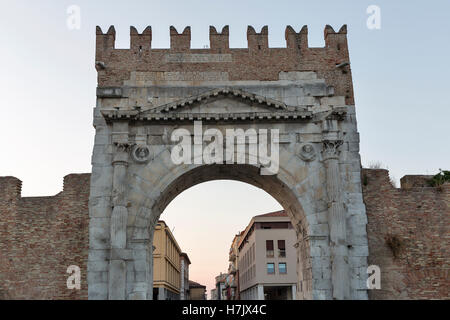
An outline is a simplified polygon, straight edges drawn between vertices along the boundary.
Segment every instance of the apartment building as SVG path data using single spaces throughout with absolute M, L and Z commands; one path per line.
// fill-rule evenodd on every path
M 297 273 L 297 253 L 294 247 L 296 240 L 296 235 L 289 218 L 284 211 L 279 211 L 253 217 L 239 240 L 238 251 L 239 287 L 241 300 L 295 300 Z
M 210 292 L 210 300 L 218 300 L 218 298 L 217 289 L 211 289 Z
M 228 276 L 228 274 L 226 273 L 220 273 L 219 275 L 215 277 L 216 291 L 217 296 L 217 300 L 227 300 L 227 299 L 226 290 L 227 292 L 226 285 L 226 280 Z
M 180 300 L 181 284 L 181 266 L 180 257 L 182 252 L 178 244 L 169 228 L 165 222 L 160 220 L 156 225 L 153 242 L 155 249 L 153 253 L 154 273 L 154 277 L 153 296 L 154 300 Z
M 193 281 L 189 281 L 190 300 L 206 300 L 206 286 L 205 286 Z
M 190 298 L 189 270 L 189 266 L 191 263 L 189 258 L 187 254 L 183 252 L 182 252 L 180 256 L 180 281 L 181 285 L 180 290 L 180 300 L 189 300 Z
M 229 261 L 228 276 L 225 283 L 227 295 L 227 300 L 240 300 L 239 293 L 239 269 L 238 265 L 239 247 L 238 245 L 240 240 L 243 233 L 242 232 L 234 236 L 230 249 L 229 254 Z

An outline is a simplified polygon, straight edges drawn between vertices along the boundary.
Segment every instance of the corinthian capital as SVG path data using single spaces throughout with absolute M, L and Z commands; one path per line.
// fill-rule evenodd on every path
M 116 142 L 115 147 L 116 150 L 114 155 L 112 164 L 115 165 L 127 165 L 128 163 L 128 158 L 129 152 L 131 145 L 127 143 L 117 143 Z
M 128 143 L 115 143 L 116 148 L 116 152 L 120 153 L 121 152 L 127 153 L 130 149 L 131 145 Z
M 323 140 L 323 152 L 322 150 L 324 160 L 331 159 L 337 159 L 339 156 L 339 147 L 343 144 L 343 140 Z

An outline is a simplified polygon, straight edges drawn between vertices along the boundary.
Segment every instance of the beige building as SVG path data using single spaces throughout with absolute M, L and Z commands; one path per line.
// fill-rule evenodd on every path
M 155 230 L 153 243 L 155 248 L 153 255 L 154 271 L 154 277 L 153 300 L 180 300 L 181 280 L 181 269 L 180 256 L 182 252 L 171 231 L 164 221 L 158 221 Z
M 240 296 L 241 300 L 295 300 L 297 273 L 297 254 L 294 245 L 296 241 L 296 235 L 289 218 L 284 211 L 279 211 L 253 217 L 250 222 L 240 240 L 238 259 Z
M 207 300 L 206 293 L 206 286 L 205 286 L 193 281 L 189 281 L 189 288 L 190 296 L 190 300 Z
M 226 283 L 227 293 L 227 300 L 239 300 L 239 270 L 238 266 L 239 246 L 240 239 L 244 232 L 240 232 L 239 234 L 235 235 L 232 242 L 229 253 L 229 262 L 228 275 Z

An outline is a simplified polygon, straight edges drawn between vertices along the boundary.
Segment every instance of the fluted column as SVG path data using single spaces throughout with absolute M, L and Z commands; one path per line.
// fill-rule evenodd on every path
M 113 208 L 111 220 L 111 248 L 126 248 L 126 230 L 127 216 L 128 214 L 126 204 L 127 206 L 126 193 L 126 175 L 128 163 L 128 144 L 121 144 L 117 145 L 117 151 L 114 157 L 113 164 Z
M 113 209 L 110 222 L 110 232 L 111 254 L 109 273 L 109 300 L 124 300 L 126 297 L 126 262 L 123 256 L 127 245 L 126 241 L 127 233 L 126 235 L 128 215 L 126 192 L 126 177 L 128 162 L 128 151 L 129 145 L 124 143 L 116 144 L 116 152 L 113 161 L 113 195 L 112 199 Z
M 342 193 L 341 178 L 339 166 L 339 148 L 342 142 L 337 136 L 332 139 L 324 139 L 323 144 L 323 158 L 326 171 L 326 184 L 328 199 L 328 216 L 330 235 L 330 246 L 332 274 L 332 293 L 333 299 L 350 299 L 350 292 L 348 256 L 348 251 L 346 235 L 346 218 L 343 201 Z

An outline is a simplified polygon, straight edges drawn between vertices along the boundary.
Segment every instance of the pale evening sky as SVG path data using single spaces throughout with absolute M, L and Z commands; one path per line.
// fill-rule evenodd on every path
M 304 24 L 308 25 L 310 46 L 323 46 L 323 28 L 328 23 L 337 30 L 344 24 L 348 25 L 348 35 L 359 131 L 361 135 L 361 155 L 364 166 L 373 161 L 381 161 L 397 180 L 406 174 L 434 174 L 441 168 L 448 169 L 450 164 L 448 77 L 450 70 L 450 1 L 426 1 L 419 3 L 408 1 L 254 1 L 169 1 L 49 1 L 0 0 L 0 70 L 1 112 L 0 139 L 1 145 L 0 176 L 13 175 L 24 181 L 22 196 L 53 195 L 61 191 L 63 178 L 66 174 L 89 172 L 94 136 L 92 124 L 92 110 L 95 105 L 96 72 L 94 66 L 95 26 L 99 24 L 105 32 L 110 25 L 115 25 L 117 33 L 116 47 L 125 48 L 129 47 L 129 26 L 134 25 L 140 33 L 148 24 L 153 28 L 153 47 L 169 48 L 169 26 L 173 25 L 180 31 L 190 24 L 192 32 L 192 48 L 202 48 L 209 43 L 208 36 L 209 24 L 220 30 L 224 25 L 230 25 L 230 47 L 246 47 L 246 27 L 251 24 L 258 32 L 264 24 L 269 26 L 269 47 L 285 47 L 284 31 L 287 24 L 298 31 Z M 179 195 L 167 208 L 162 217 L 170 226 L 183 250 L 187 252 L 192 260 L 191 279 L 207 285 L 209 291 L 214 284 L 214 276 L 227 269 L 229 246 L 234 235 L 245 227 L 252 216 L 280 209 L 280 205 L 264 191 L 239 182 L 217 181 L 198 185 Z M 381 10 L 381 30 L 369 30 L 366 25 L 368 5 L 378 5 Z M 69 5 L 77 5 L 81 10 L 81 30 L 69 30 L 66 25 Z

